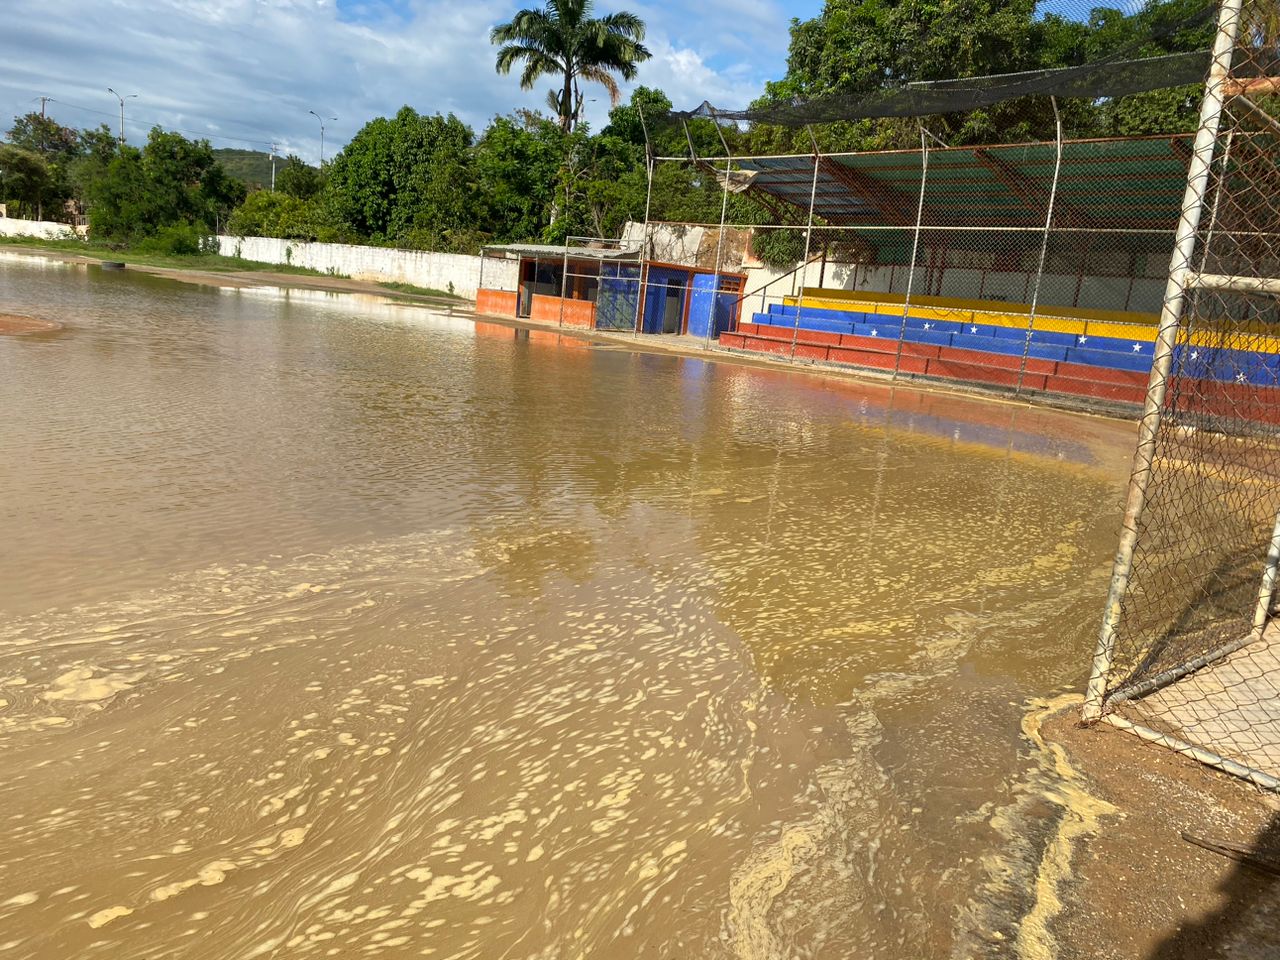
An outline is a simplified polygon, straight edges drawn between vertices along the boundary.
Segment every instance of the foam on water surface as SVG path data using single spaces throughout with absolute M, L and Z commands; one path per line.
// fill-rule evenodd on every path
M 72 271 L 34 278 L 5 260 L 6 292 L 61 304 L 69 330 L 54 342 L 0 342 L 0 398 L 14 414 L 0 456 L 22 473 L 0 525 L 0 943 L 16 956 L 106 958 L 695 956 L 732 958 L 974 956 L 1047 918 L 1069 867 L 1060 826 L 1086 809 L 1077 796 L 1039 830 L 1028 795 L 1070 798 L 1069 779 L 1021 727 L 1028 697 L 1075 679 L 1105 577 L 1119 480 L 1095 463 L 1095 437 L 1071 421 L 962 400 L 896 415 L 894 398 L 760 371 L 618 352 L 573 351 L 342 306 L 178 287 L 152 278 L 95 279 Z M 955 443 L 966 416 L 1009 444 Z M 1051 447 L 1043 457 L 1014 452 L 1029 432 Z M 55 403 L 62 382 L 76 382 L 80 403 Z M 58 489 L 56 505 L 31 492 Z

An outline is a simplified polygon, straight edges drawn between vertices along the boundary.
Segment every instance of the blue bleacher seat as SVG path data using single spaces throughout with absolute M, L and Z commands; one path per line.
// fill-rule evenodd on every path
M 1152 358 L 1149 352 L 1131 351 L 1127 353 L 1116 350 L 1093 349 L 1086 347 L 1067 348 L 1066 357 L 1067 362 L 1079 363 L 1111 368 L 1141 371 L 1148 371 L 1151 366 Z

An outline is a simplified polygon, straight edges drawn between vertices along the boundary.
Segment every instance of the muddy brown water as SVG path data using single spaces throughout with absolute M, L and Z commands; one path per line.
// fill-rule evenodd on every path
M 1028 904 L 1040 838 L 1053 826 L 1036 760 L 1018 731 L 1028 699 L 1080 684 L 1103 594 L 1132 426 L 976 400 L 591 345 L 407 306 L 320 292 L 211 288 L 8 255 L 0 260 L 0 310 L 59 321 L 63 330 L 0 341 L 0 953 L 25 957 L 829 958 L 1003 955 Z

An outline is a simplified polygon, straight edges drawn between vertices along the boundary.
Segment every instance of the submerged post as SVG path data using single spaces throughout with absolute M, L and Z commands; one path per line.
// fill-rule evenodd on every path
M 1156 340 L 1153 361 L 1125 507 L 1123 525 L 1081 717 L 1088 723 L 1101 718 L 1121 613 L 1121 606 L 1129 583 L 1138 536 L 1138 528 L 1146 501 L 1177 332 L 1182 319 L 1189 277 L 1224 103 L 1225 85 L 1229 75 L 1241 18 L 1242 0 L 1222 0 L 1208 79 L 1195 139 Z
M 1030 303 L 1028 325 L 1016 388 L 1017 393 L 1021 392 L 1027 366 L 1032 339 L 1042 280 L 1047 258 L 1047 254 L 1063 156 L 1063 128 L 1061 116 L 1056 97 L 1051 96 L 1050 100 L 1055 118 L 1055 163 L 1048 203 L 1037 270 Z
M 907 321 L 909 316 L 910 302 L 914 279 L 923 214 L 923 208 L 927 183 L 929 150 L 927 130 L 921 122 L 919 126 L 922 151 L 922 172 L 914 234 L 902 315 L 892 376 L 895 381 L 898 376 Z

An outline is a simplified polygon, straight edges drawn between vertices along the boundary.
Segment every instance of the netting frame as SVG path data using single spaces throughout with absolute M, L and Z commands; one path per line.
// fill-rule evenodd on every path
M 1280 566 L 1280 512 L 1276 518 L 1257 578 L 1258 586 L 1249 630 L 1222 644 L 1139 680 L 1137 672 L 1115 685 L 1117 639 L 1122 629 L 1140 537 L 1159 519 L 1147 516 L 1154 468 L 1167 410 L 1166 402 L 1189 296 L 1210 291 L 1280 294 L 1280 277 L 1204 273 L 1220 196 L 1210 197 L 1209 188 L 1215 160 L 1222 160 L 1218 192 L 1229 178 L 1227 160 L 1234 130 L 1229 130 L 1224 155 L 1219 158 L 1221 128 L 1228 97 L 1258 83 L 1257 79 L 1233 80 L 1231 75 L 1245 18 L 1243 0 L 1223 0 L 1220 8 L 1210 71 L 1204 94 L 1159 325 L 1155 351 L 1123 515 L 1122 528 L 1081 714 L 1085 723 L 1105 722 L 1270 791 L 1280 791 L 1280 777 L 1230 755 L 1209 737 L 1204 744 L 1123 716 L 1118 708 L 1168 688 L 1202 671 L 1226 663 L 1229 657 L 1262 640 L 1271 617 Z M 1207 210 L 1211 211 L 1207 237 L 1200 238 L 1201 220 Z M 1201 269 L 1197 270 L 1193 260 L 1201 252 Z

